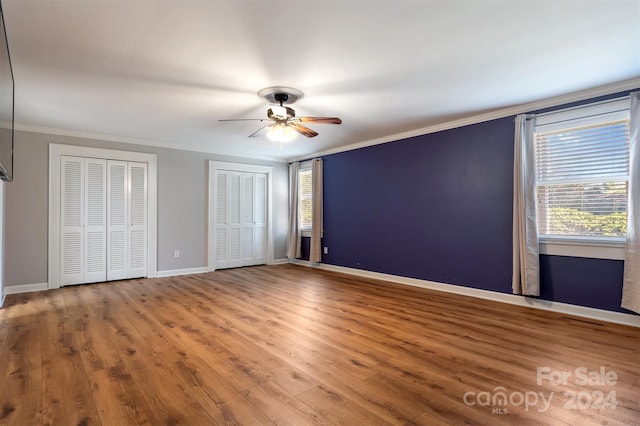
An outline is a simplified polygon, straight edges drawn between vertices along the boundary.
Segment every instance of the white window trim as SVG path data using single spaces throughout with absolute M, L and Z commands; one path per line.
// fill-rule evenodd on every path
M 539 236 L 539 254 L 578 257 L 618 260 L 625 260 L 625 238 L 606 238 L 566 236 Z M 543 132 L 566 128 L 565 121 L 580 120 L 584 124 L 593 120 L 589 117 L 596 115 L 605 116 L 604 120 L 629 119 L 630 97 L 618 98 L 569 108 L 536 115 L 536 129 L 540 128 Z
M 562 238 L 550 237 L 541 237 L 539 241 L 539 254 L 562 256 L 618 260 L 624 260 L 625 256 L 625 241 L 597 241 L 592 239 L 588 240 L 583 240 L 573 237 Z
M 547 112 L 536 115 L 535 120 L 535 128 L 540 128 L 544 132 L 564 129 L 567 127 L 564 123 L 568 121 L 572 121 L 578 126 L 597 122 L 612 121 L 620 119 L 629 119 L 630 109 L 630 97 L 626 97 L 613 99 L 580 106 L 573 107 L 560 110 Z M 595 119 L 591 117 L 598 117 Z

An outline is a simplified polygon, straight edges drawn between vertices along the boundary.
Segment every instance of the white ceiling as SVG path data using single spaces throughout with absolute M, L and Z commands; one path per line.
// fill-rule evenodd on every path
M 15 115 L 17 128 L 153 144 L 200 151 L 261 158 L 290 159 L 430 126 L 435 124 L 640 77 L 640 1 L 251 1 L 188 1 L 2 0 L 16 85 Z M 341 116 L 343 125 L 309 125 L 321 135 L 312 139 L 301 137 L 283 147 L 264 138 L 246 137 L 260 127 L 260 122 L 218 122 L 219 118 L 265 118 L 267 104 L 255 93 L 266 86 L 291 86 L 305 92 L 305 97 L 294 105 L 298 116 Z

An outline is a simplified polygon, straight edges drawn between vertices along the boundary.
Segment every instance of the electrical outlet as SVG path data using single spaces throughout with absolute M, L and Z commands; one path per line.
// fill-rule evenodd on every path
M 179 258 L 180 256 L 180 251 L 178 250 L 174 250 L 174 258 Z
M 325 246 L 323 252 L 323 254 L 327 255 L 328 253 L 328 247 Z

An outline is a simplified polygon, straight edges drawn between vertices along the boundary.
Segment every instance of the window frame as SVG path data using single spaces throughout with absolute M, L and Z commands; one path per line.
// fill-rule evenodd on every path
M 311 225 L 307 227 L 302 227 L 302 221 L 300 218 L 302 211 L 301 205 L 302 201 L 302 196 L 301 192 L 302 190 L 302 186 L 300 183 L 300 178 L 302 173 L 310 173 L 313 179 L 312 166 L 312 161 L 306 161 L 301 163 L 298 172 L 298 198 L 299 229 L 303 237 L 311 237 Z M 309 195 L 309 199 L 313 200 L 313 184 L 311 187 L 311 194 Z
M 603 123 L 611 120 L 611 117 L 625 116 L 626 121 L 630 119 L 630 101 L 628 96 L 614 99 L 548 112 L 536 115 L 534 133 L 540 133 L 558 129 L 575 127 L 590 123 Z M 541 254 L 619 260 L 623 260 L 625 255 L 625 246 L 626 242 L 624 237 L 605 237 L 547 235 L 539 237 L 539 250 Z M 536 179 L 536 203 L 538 182 Z M 535 144 L 535 136 L 531 143 Z M 540 126 L 543 130 L 537 130 Z

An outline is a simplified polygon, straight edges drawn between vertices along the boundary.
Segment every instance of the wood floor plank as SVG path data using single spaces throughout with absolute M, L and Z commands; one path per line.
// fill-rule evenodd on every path
M 74 336 L 90 382 L 98 415 L 102 424 L 116 424 L 139 425 L 160 422 L 161 419 L 157 417 L 144 398 L 131 397 L 135 395 L 140 395 L 142 391 L 125 365 L 121 354 L 106 335 L 107 331 L 91 307 L 99 301 L 95 296 L 95 291 L 87 291 L 87 288 L 74 287 L 64 294 L 67 305 L 72 304 L 78 307 L 83 314 L 83 318 L 77 321 Z
M 108 337 L 113 345 L 121 350 L 124 367 L 122 371 L 114 369 L 113 374 L 130 375 L 140 388 L 140 393 L 154 414 L 165 424 L 195 423 L 200 424 L 215 424 L 214 420 L 186 388 L 184 384 L 176 378 L 174 371 L 157 353 L 163 349 L 151 346 L 133 325 L 127 319 L 128 310 L 126 301 L 121 298 L 117 298 L 119 303 L 115 306 L 97 313 L 104 322 L 108 330 Z M 113 294 L 118 295 L 118 288 L 112 287 Z
M 64 300 L 64 292 L 50 292 L 49 299 L 42 322 L 43 327 L 41 344 L 42 352 L 42 388 L 43 410 L 43 424 L 48 425 L 68 424 L 87 425 L 100 424 L 90 381 L 85 369 L 73 336 L 74 322 L 83 315 L 74 306 L 66 306 Z
M 18 425 L 73 424 L 131 425 L 135 424 L 342 425 L 425 425 L 438 424 L 511 425 L 640 424 L 640 329 L 380 281 L 290 265 L 233 269 L 190 276 L 137 280 L 69 287 L 46 292 L 8 296 L 0 315 L 0 424 Z M 616 373 L 615 384 L 575 384 L 577 368 L 598 371 L 602 368 Z M 567 383 L 537 382 L 537 367 L 571 374 Z M 610 391 L 616 396 L 616 408 L 584 403 Z M 549 397 L 549 406 L 526 406 L 518 397 L 533 398 L 534 394 Z M 582 398 L 580 407 L 571 408 L 572 396 Z M 499 398 L 502 391 L 513 399 L 503 404 Z
M 3 400 L 0 409 L 0 424 L 18 425 L 42 423 L 42 367 L 41 348 L 42 330 L 40 325 L 44 315 L 44 304 L 42 298 L 37 298 L 31 303 L 19 303 L 14 313 L 14 319 L 6 322 L 6 326 L 1 334 L 0 345 L 0 395 L 8 395 L 7 399 Z
M 165 325 L 153 320 L 149 313 L 143 312 L 144 307 L 137 304 L 130 298 L 131 305 L 126 301 L 123 306 L 130 306 L 135 309 L 122 309 L 124 316 L 154 350 L 155 356 L 169 366 L 185 392 L 192 396 L 216 423 L 225 424 L 236 422 L 240 418 L 250 418 L 254 421 L 263 419 L 262 413 L 249 404 L 243 404 L 240 411 L 234 408 L 242 397 L 242 393 L 235 389 L 209 365 L 200 356 L 202 352 L 192 352 L 193 345 L 178 339 L 169 333 Z M 216 352 L 217 357 L 225 356 L 222 352 Z M 190 324 L 187 330 L 196 330 Z M 228 402 L 233 404 L 222 405 Z M 169 330 L 176 328 L 172 326 Z

